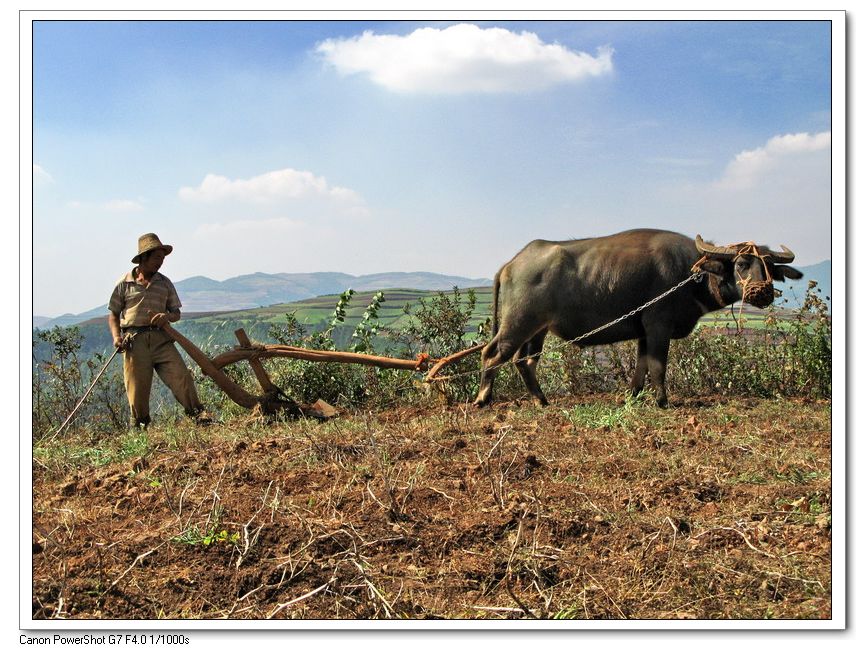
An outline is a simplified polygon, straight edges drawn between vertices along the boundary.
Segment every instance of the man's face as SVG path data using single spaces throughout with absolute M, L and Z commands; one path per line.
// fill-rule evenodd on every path
M 156 273 L 161 267 L 165 258 L 165 252 L 161 249 L 155 249 L 147 254 L 144 259 L 140 262 L 139 267 L 143 272 L 150 273 Z

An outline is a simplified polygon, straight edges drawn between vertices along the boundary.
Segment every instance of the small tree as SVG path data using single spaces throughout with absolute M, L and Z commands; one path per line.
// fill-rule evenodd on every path
M 76 405 L 76 396 L 81 394 L 82 377 L 81 366 L 78 356 L 83 340 L 78 327 L 65 328 L 56 326 L 49 331 L 36 330 L 36 338 L 33 342 L 33 424 L 34 436 L 41 436 L 59 425 Z M 37 350 L 39 341 L 48 345 L 47 359 L 40 359 Z
M 38 439 L 57 428 L 73 410 L 109 359 L 104 353 L 97 353 L 82 362 L 80 355 L 84 339 L 78 327 L 57 327 L 44 331 L 36 330 L 33 345 L 33 369 L 32 388 L 34 437 Z M 73 423 L 86 426 L 94 433 L 104 429 L 122 428 L 127 420 L 127 409 L 121 371 L 108 369 L 91 392 L 89 399 L 79 410 Z
M 450 294 L 440 291 L 430 299 L 420 299 L 418 309 L 413 314 L 410 303 L 402 308 L 408 321 L 400 330 L 390 332 L 390 337 L 403 347 L 402 356 L 413 356 L 424 352 L 435 358 L 446 357 L 484 339 L 488 331 L 488 324 L 483 324 L 472 336 L 469 327 L 477 302 L 476 293 L 470 288 L 464 298 L 459 288 L 454 286 Z M 479 385 L 479 366 L 477 357 L 471 356 L 448 366 L 449 373 L 455 376 L 453 380 L 438 384 L 449 401 L 464 401 L 474 395 Z

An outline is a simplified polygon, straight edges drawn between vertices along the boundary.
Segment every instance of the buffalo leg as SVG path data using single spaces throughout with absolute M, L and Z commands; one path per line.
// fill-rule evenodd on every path
M 498 337 L 496 336 L 482 349 L 481 356 L 481 373 L 479 390 L 474 403 L 475 406 L 480 407 L 488 405 L 491 400 L 494 381 L 497 371 L 494 364 L 489 361 L 498 357 Z
M 481 361 L 482 367 L 479 391 L 474 402 L 474 406 L 481 407 L 488 405 L 492 398 L 493 383 L 500 366 L 512 358 L 518 347 L 508 338 L 502 336 L 501 330 L 481 352 Z
M 544 329 L 523 345 L 517 355 L 516 367 L 533 399 L 538 405 L 546 406 L 548 402 L 541 388 L 537 379 L 537 365 L 543 348 L 544 340 L 547 333 Z
M 656 401 L 658 406 L 662 407 L 666 407 L 668 402 L 667 397 L 665 381 L 665 377 L 670 343 L 670 336 L 661 336 L 659 337 L 648 337 L 647 342 L 647 364 L 649 376 L 656 391 Z
M 645 337 L 638 339 L 636 367 L 635 372 L 631 381 L 631 393 L 635 398 L 645 387 L 646 376 L 648 369 L 647 346 L 647 342 Z

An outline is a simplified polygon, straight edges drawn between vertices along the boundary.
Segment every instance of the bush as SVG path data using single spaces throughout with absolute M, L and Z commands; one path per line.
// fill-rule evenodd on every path
M 831 393 L 831 323 L 826 302 L 819 297 L 813 281 L 808 287 L 806 299 L 791 319 L 781 319 L 776 308 L 769 308 L 759 328 L 745 329 L 726 328 L 722 332 L 703 327 L 690 337 L 676 342 L 671 353 L 672 362 L 667 374 L 671 389 L 682 395 L 695 395 L 713 393 L 728 395 L 830 397 Z
M 463 293 L 455 286 L 451 292 L 439 292 L 430 299 L 421 299 L 413 312 L 411 305 L 405 305 L 403 324 L 398 329 L 380 327 L 377 314 L 385 296 L 379 292 L 374 296 L 354 330 L 341 326 L 354 292 L 350 289 L 342 294 L 324 331 L 311 331 L 296 319 L 295 313 L 286 314 L 285 323 L 270 328 L 270 336 L 281 344 L 316 349 L 335 350 L 338 340 L 345 341 L 349 351 L 411 359 L 425 353 L 433 358 L 441 358 L 462 350 L 487 336 L 488 322 L 473 333 L 467 331 L 477 303 L 476 294 L 471 290 Z M 393 406 L 424 397 L 430 386 L 421 383 L 421 373 L 336 363 L 322 363 L 294 360 L 287 362 L 283 360 L 279 367 L 271 366 L 271 377 L 288 395 L 300 402 L 308 402 L 321 398 L 333 404 L 348 407 L 371 406 Z M 473 355 L 448 367 L 448 374 L 455 375 L 454 380 L 434 385 L 448 401 L 463 401 L 474 397 L 478 387 L 479 363 L 477 355 Z
M 421 299 L 416 311 L 412 313 L 411 305 L 406 304 L 403 309 L 407 320 L 399 330 L 389 332 L 390 339 L 397 345 L 399 357 L 411 358 L 423 353 L 437 359 L 445 357 L 477 344 L 489 337 L 489 320 L 479 326 L 476 332 L 470 332 L 468 327 L 477 303 L 476 293 L 470 289 L 464 295 L 455 285 L 450 293 L 440 291 L 430 299 Z M 474 398 L 479 386 L 479 355 L 471 355 L 448 366 L 445 373 L 454 379 L 433 384 L 448 402 L 463 402 Z
M 79 356 L 83 341 L 79 328 L 56 326 L 48 331 L 35 331 L 32 382 L 32 422 L 34 439 L 38 440 L 57 430 L 72 412 L 110 357 L 98 352 L 82 363 Z M 93 433 L 122 428 L 128 420 L 128 410 L 122 376 L 121 363 L 115 362 L 114 366 L 108 368 L 68 426 L 72 428 L 86 428 Z M 42 349 L 37 355 L 37 347 Z
M 381 393 L 394 382 L 388 375 L 391 371 L 345 363 L 323 363 L 300 360 L 281 361 L 279 365 L 270 363 L 269 370 L 274 382 L 289 396 L 299 402 L 312 402 L 320 398 L 332 404 L 342 406 L 358 406 L 372 399 L 380 401 L 387 398 Z M 281 344 L 320 350 L 335 350 L 340 323 L 344 323 L 347 308 L 354 294 L 353 290 L 349 289 L 341 295 L 327 326 L 323 331 L 310 332 L 307 327 L 300 323 L 293 312 L 286 315 L 286 324 L 271 326 L 269 335 Z M 351 338 L 353 351 L 371 354 L 375 352 L 374 342 L 378 329 L 377 323 L 379 306 L 385 299 L 379 292 L 373 298 Z

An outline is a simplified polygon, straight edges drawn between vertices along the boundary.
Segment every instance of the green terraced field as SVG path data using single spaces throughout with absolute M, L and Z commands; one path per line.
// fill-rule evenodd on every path
M 338 293 L 290 303 L 279 304 L 249 310 L 201 315 L 192 314 L 186 316 L 186 321 L 194 321 L 197 325 L 217 324 L 230 320 L 243 326 L 254 324 L 280 324 L 284 322 L 286 314 L 294 313 L 300 323 L 311 328 L 329 320 L 339 299 Z M 379 308 L 379 321 L 381 325 L 397 329 L 406 323 L 407 318 L 404 309 L 407 304 L 411 306 L 411 312 L 416 310 L 421 299 L 428 300 L 435 296 L 438 292 L 405 289 L 383 290 L 385 300 Z M 354 327 L 361 319 L 376 292 L 355 292 L 348 307 L 344 327 Z M 489 315 L 492 296 L 491 287 L 474 288 L 477 299 L 474 317 L 471 322 L 472 328 L 484 321 Z M 463 301 L 467 300 L 467 290 L 461 290 Z

